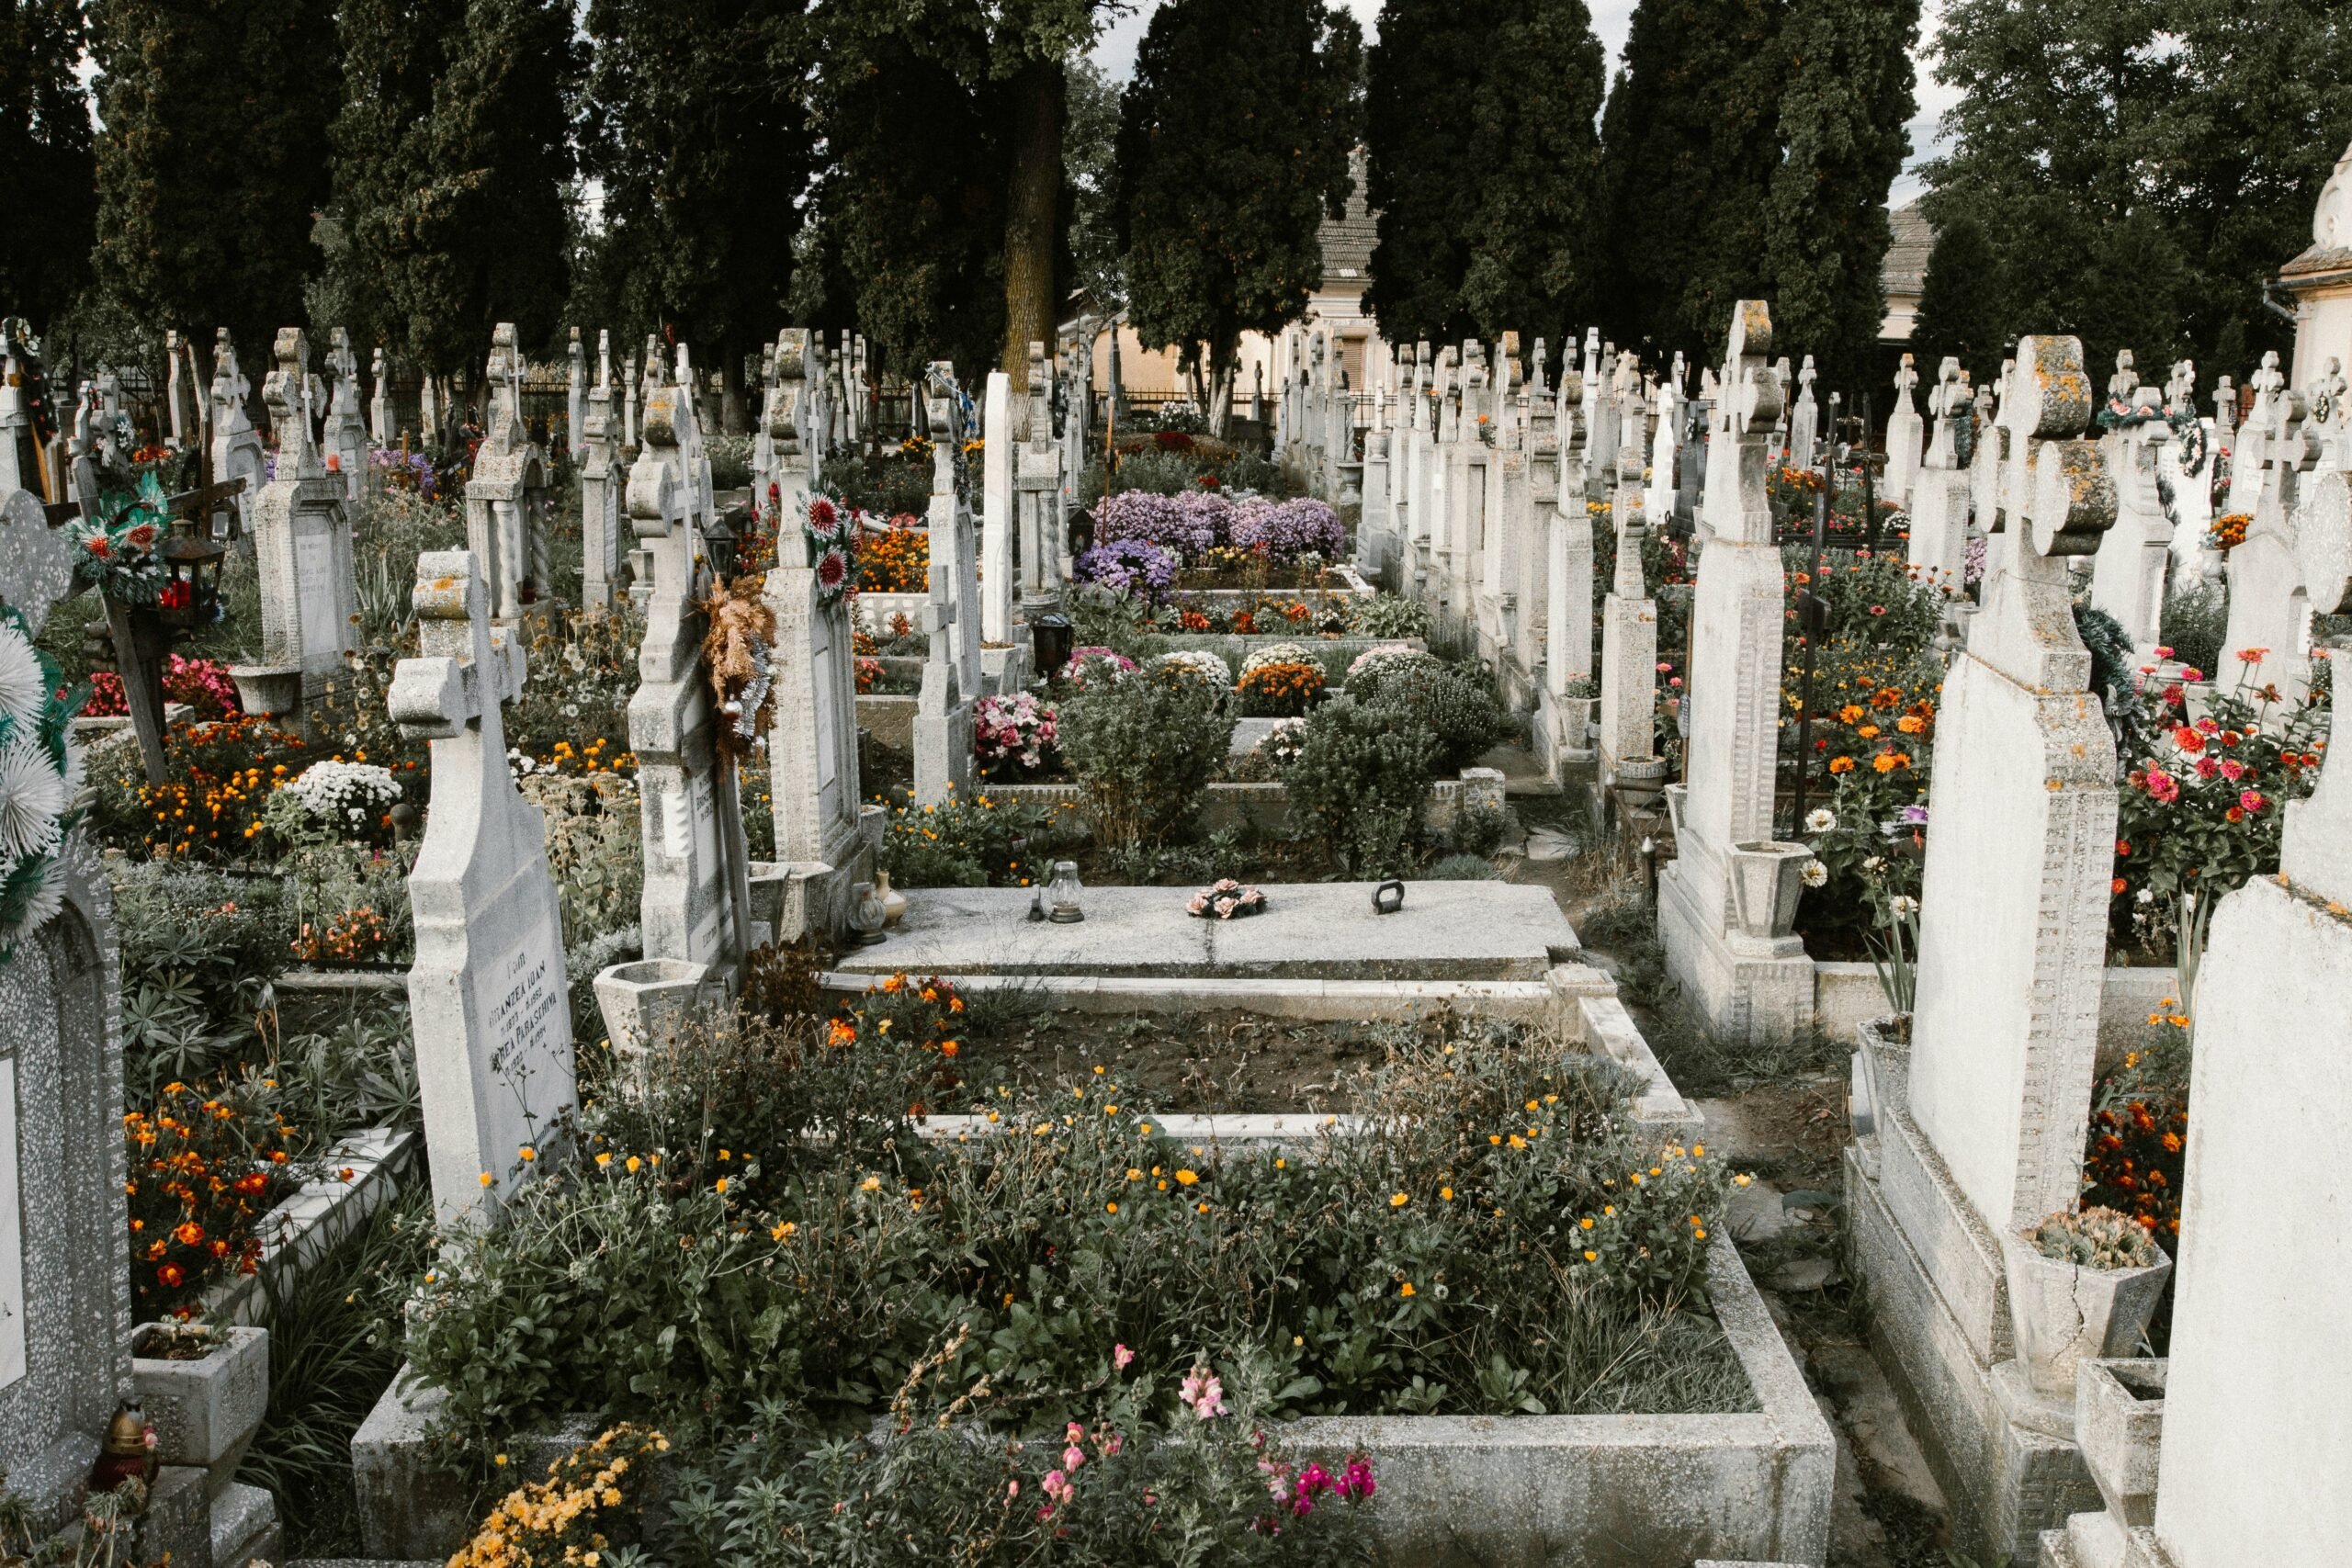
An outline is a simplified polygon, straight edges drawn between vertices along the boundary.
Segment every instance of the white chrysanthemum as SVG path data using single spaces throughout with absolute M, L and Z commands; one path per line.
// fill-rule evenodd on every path
M 51 761 L 45 750 L 28 736 L 0 750 L 0 853 L 18 856 L 51 852 L 60 840 L 60 819 L 68 800 L 65 780 Z
M 29 640 L 12 624 L 0 619 L 0 723 L 28 729 L 37 721 L 46 703 L 45 683 L 39 660 Z

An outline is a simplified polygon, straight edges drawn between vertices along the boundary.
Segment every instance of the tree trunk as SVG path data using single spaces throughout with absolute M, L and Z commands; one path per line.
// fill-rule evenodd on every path
M 1032 60 L 1009 83 L 1014 127 L 1004 254 L 1006 324 L 999 367 L 1009 376 L 1015 397 L 1027 391 L 1027 348 L 1033 341 L 1053 345 L 1056 313 L 1055 274 L 1057 209 L 1063 176 L 1064 71 L 1058 61 Z
M 1209 393 L 1204 407 L 1209 435 L 1220 439 L 1225 438 L 1228 430 L 1233 390 L 1237 369 L 1238 342 L 1222 337 L 1213 344 L 1209 357 Z

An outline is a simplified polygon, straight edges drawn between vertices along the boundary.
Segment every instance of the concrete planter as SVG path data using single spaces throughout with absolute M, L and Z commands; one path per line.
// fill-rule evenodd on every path
M 1736 913 L 1744 935 L 1766 941 L 1790 936 L 1803 887 L 1802 874 L 1814 854 L 1810 847 L 1799 842 L 1755 841 L 1733 845 L 1728 859 Z
M 136 1354 L 146 1328 L 133 1330 L 132 1374 L 134 1390 L 156 1432 L 158 1462 L 199 1468 L 218 1475 L 216 1493 L 232 1477 L 266 1410 L 269 1388 L 268 1334 L 259 1327 L 232 1327 L 221 1331 L 226 1340 L 198 1360 L 151 1359 Z
M 611 966 L 596 975 L 593 983 L 614 1053 L 624 1060 L 623 1080 L 634 1092 L 642 1093 L 655 1047 L 670 1043 L 699 1006 L 706 989 L 714 984 L 709 966 L 678 960 L 651 959 Z
M 2111 1516 L 2122 1526 L 2134 1528 L 2153 1525 L 2169 1361 L 2160 1359 L 2137 1358 L 2121 1359 L 2086 1359 L 2078 1364 L 2075 1394 L 2076 1441 Z
M 1718 1237 L 1710 1249 L 1710 1286 L 1716 1314 L 1755 1393 L 1753 1411 L 1719 1415 L 1329 1417 L 1288 1423 L 1280 1435 L 1294 1450 L 1339 1455 L 1361 1447 L 1374 1454 L 1381 1483 L 1370 1522 L 1382 1560 L 1400 1563 L 1474 1562 L 1501 1568 L 1574 1562 L 1594 1568 L 1685 1568 L 1696 1559 L 1819 1563 L 1826 1552 L 1835 1439 L 1730 1241 Z M 460 1545 L 475 1517 L 468 1483 L 435 1464 L 428 1430 L 442 1399 L 436 1390 L 403 1386 L 405 1371 L 380 1400 L 352 1442 L 367 1550 L 379 1558 L 444 1556 Z M 522 1474 L 532 1474 L 593 1435 L 600 1424 L 584 1416 L 504 1440 Z
M 2018 1229 L 1999 1232 L 2016 1348 L 2034 1391 L 2041 1395 L 2071 1399 L 2075 1391 L 2077 1365 L 2084 1360 L 2129 1355 L 2138 1346 L 2173 1265 L 2158 1247 L 2158 1262 L 2139 1269 L 2097 1269 L 2047 1258 Z

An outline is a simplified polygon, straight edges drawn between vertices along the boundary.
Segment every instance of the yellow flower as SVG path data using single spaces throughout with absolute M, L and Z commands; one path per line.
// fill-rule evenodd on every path
M 508 1456 L 502 1452 L 494 1455 L 493 1463 L 500 1467 L 504 1467 L 508 1462 Z
M 481 1186 L 486 1189 L 492 1185 L 493 1179 L 491 1173 L 487 1171 L 481 1171 L 479 1176 L 479 1181 Z
M 1196 1213 L 1206 1213 L 1209 1210 L 1210 1205 L 1204 1201 L 1196 1203 Z
M 533 1162 L 536 1158 L 536 1151 L 532 1146 L 525 1145 L 518 1150 L 519 1158 L 526 1163 Z
M 1694 1230 L 1694 1239 L 1702 1241 L 1706 1239 L 1707 1234 L 1702 1226 Z
M 1114 1201 L 1110 1201 L 1105 1204 L 1106 1212 L 1114 1215 L 1118 1211 L 1118 1204 Z
M 1598 1255 L 1596 1251 L 1588 1249 L 1583 1252 L 1583 1258 L 1589 1263 L 1597 1262 Z
M 1579 1223 L 1581 1228 L 1589 1231 L 1594 1228 L 1595 1222 L 1591 1217 L 1588 1216 L 1581 1219 Z
M 1125 1179 L 1130 1181 L 1139 1180 L 1143 1177 L 1144 1173 L 1140 1168 L 1127 1168 L 1125 1174 Z
M 629 1173 L 633 1174 L 639 1170 L 642 1162 L 637 1156 L 629 1156 L 625 1162 L 625 1169 Z
M 1413 1296 L 1417 1293 L 1414 1285 L 1408 1280 L 1400 1285 L 1400 1295 L 1408 1298 Z
M 881 1185 L 881 1179 L 876 1176 L 869 1176 L 861 1182 L 860 1190 L 869 1192 L 878 1190 Z
M 773 1241 L 781 1242 L 797 1232 L 797 1225 L 791 1222 L 785 1222 L 772 1228 L 769 1233 Z
M 1181 1168 L 1174 1175 L 1180 1185 L 1189 1187 L 1195 1184 L 1199 1179 L 1197 1173 L 1189 1168 Z
M 721 1176 L 715 1183 L 715 1190 L 719 1194 L 725 1194 L 729 1187 L 729 1179 Z
M 1409 1201 L 1408 1194 L 1401 1190 L 1393 1194 L 1389 1201 L 1392 1209 L 1400 1208 L 1406 1205 Z
M 601 1152 L 595 1157 L 595 1163 L 601 1168 L 608 1167 L 613 1157 L 609 1152 Z
M 1441 1200 L 1451 1202 L 1454 1197 L 1454 1190 L 1449 1186 L 1440 1188 Z

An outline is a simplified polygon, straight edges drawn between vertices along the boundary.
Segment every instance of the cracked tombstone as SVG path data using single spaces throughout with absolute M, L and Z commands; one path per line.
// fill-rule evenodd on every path
M 544 818 L 517 790 L 508 767 L 502 706 L 519 694 L 526 675 L 524 650 L 508 629 L 492 626 L 485 580 L 471 551 L 440 551 L 419 557 L 414 600 L 421 654 L 397 665 L 388 700 L 391 716 L 408 735 L 431 741 L 431 797 L 423 841 L 408 884 L 417 937 L 408 988 L 436 1218 L 443 1225 L 492 1219 L 531 1169 L 520 1150 L 548 1153 L 575 1100 L 574 1062 L 560 908 L 546 856 Z

